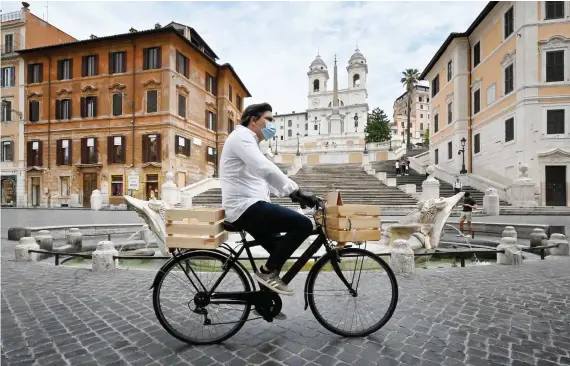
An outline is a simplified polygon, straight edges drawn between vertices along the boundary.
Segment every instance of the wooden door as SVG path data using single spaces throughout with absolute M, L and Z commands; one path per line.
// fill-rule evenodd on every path
M 566 175 L 566 166 L 545 166 L 545 190 L 546 206 L 567 206 Z
M 90 207 L 90 198 L 93 191 L 93 190 L 97 189 L 97 173 L 84 173 L 83 176 L 83 206 L 86 207 Z

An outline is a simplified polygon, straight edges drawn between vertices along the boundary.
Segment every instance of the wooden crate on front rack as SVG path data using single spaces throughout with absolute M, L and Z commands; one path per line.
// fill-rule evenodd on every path
M 380 207 L 373 205 L 343 204 L 339 191 L 327 193 L 325 196 L 327 202 L 326 211 L 326 232 L 329 239 L 337 242 L 339 246 L 343 246 L 347 242 L 379 241 L 381 238 L 381 230 Z
M 195 208 L 173 209 L 166 210 L 166 246 L 169 248 L 192 249 L 215 249 L 228 239 L 228 232 L 224 230 L 223 225 L 225 214 L 224 210 L 220 208 L 194 207 Z

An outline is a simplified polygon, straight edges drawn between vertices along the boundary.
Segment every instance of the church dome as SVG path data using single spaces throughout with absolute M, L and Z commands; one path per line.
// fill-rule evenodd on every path
M 310 66 L 310 70 L 327 70 L 327 67 L 325 63 L 321 57 L 319 56 L 321 55 L 317 55 L 315 59 L 313 61 Z
M 349 61 L 349 65 L 362 64 L 366 64 L 366 59 L 359 49 L 358 50 L 358 46 L 355 51 L 351 57 Z

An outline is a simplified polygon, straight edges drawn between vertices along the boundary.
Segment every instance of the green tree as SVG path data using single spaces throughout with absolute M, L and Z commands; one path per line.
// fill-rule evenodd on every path
M 410 120 L 411 116 L 411 102 L 412 94 L 415 88 L 419 81 L 420 72 L 416 69 L 407 69 L 402 72 L 403 76 L 401 79 L 401 82 L 406 89 L 407 93 L 407 126 L 406 130 L 407 142 L 406 146 L 410 149 L 411 147 L 411 139 L 410 128 L 411 124 Z
M 424 136 L 424 144 L 426 147 L 429 146 L 430 137 L 429 130 L 429 126 L 428 126 L 425 131 Z
M 390 140 L 391 136 L 390 123 L 387 116 L 383 110 L 379 108 L 375 108 L 368 116 L 368 120 L 365 128 L 366 140 L 367 143 L 374 142 L 381 142 Z

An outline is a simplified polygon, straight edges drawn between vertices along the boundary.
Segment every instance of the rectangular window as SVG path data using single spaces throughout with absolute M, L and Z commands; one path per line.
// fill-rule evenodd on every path
M 480 152 L 480 134 L 475 134 L 474 137 L 474 153 L 476 154 Z
M 546 11 L 545 18 L 546 20 L 555 19 L 560 19 L 564 18 L 564 1 L 546 1 L 545 3 L 545 7 Z
M 28 167 L 35 166 L 43 166 L 43 157 L 42 150 L 43 152 L 42 145 L 43 145 L 42 141 L 28 141 L 27 150 L 27 163 Z
M 508 142 L 514 140 L 514 117 L 511 117 L 505 121 L 505 142 Z
M 206 73 L 206 77 L 205 81 L 206 91 L 211 93 L 215 95 L 217 94 L 216 91 L 216 79 L 212 76 L 210 74 Z
M 156 69 L 161 68 L 161 47 L 154 47 L 150 48 L 143 48 L 143 70 Z
M 71 119 L 71 99 L 63 99 L 59 100 L 56 100 L 56 120 L 62 120 Z
M 152 162 L 161 162 L 161 135 L 157 134 L 149 134 L 147 135 L 143 135 L 143 163 Z
M 206 111 L 206 127 L 210 130 L 216 130 L 216 116 L 213 112 L 209 111 Z
M 14 35 L 12 34 L 5 34 L 3 54 L 6 53 L 10 53 L 14 51 Z
M 242 109 L 242 100 L 241 96 L 240 96 L 236 94 L 236 106 L 237 108 L 241 113 Z
M 157 106 L 158 100 L 158 91 L 156 90 L 148 90 L 147 93 L 147 113 L 154 113 L 158 111 L 158 104 Z
M 447 80 L 448 82 L 451 81 L 452 77 L 453 69 L 452 64 L 452 60 L 450 60 L 447 65 Z
M 423 118 L 423 114 L 420 114 L 420 118 Z
M 97 97 L 95 96 L 90 96 L 86 97 L 81 97 L 81 117 L 84 118 L 93 118 L 97 116 Z
M 512 6 L 504 15 L 504 37 L 505 39 L 511 35 L 514 31 L 514 9 Z
M 190 150 L 191 148 L 190 139 L 180 136 L 175 136 L 175 153 L 177 154 L 181 154 L 186 156 L 190 156 L 191 152 Z
M 438 114 L 437 114 L 435 115 L 434 116 L 434 133 L 437 133 L 439 129 L 438 122 Z
M 0 121 L 5 122 L 12 121 L 12 102 L 8 100 L 2 100 L 1 105 L 1 116 Z
M 126 161 L 126 151 L 125 153 L 126 145 L 126 136 L 108 136 L 107 141 L 107 150 L 108 164 L 124 164 Z
M 448 119 L 447 124 L 451 124 L 453 120 L 453 103 L 449 103 L 447 106 L 447 115 Z
M 564 53 L 563 49 L 558 51 L 554 51 L 546 52 L 546 82 L 551 82 L 564 81 Z
M 61 176 L 60 179 L 60 194 L 62 197 L 66 197 L 70 195 L 70 177 L 68 176 Z
M 178 94 L 178 115 L 181 117 L 186 118 L 186 98 L 184 95 L 180 94 Z
M 423 131 L 424 130 L 423 125 L 423 123 L 420 123 L 420 131 Z
M 9 161 L 13 161 L 13 155 L 14 145 L 13 141 L 2 141 L 1 161 L 5 162 Z
M 127 62 L 126 51 L 119 52 L 109 52 L 109 74 L 124 73 L 127 71 Z
M 420 97 L 422 96 L 418 97 L 418 101 L 421 102 L 422 102 L 422 97 Z
M 113 94 L 113 104 L 112 109 L 113 107 L 113 115 L 116 116 L 122 115 L 122 98 L 123 100 L 122 94 L 118 93 L 114 93 L 116 94 Z
M 189 78 L 189 59 L 181 53 L 177 51 L 177 64 L 176 62 L 177 72 L 178 72 L 182 74 L 187 78 Z
M 487 106 L 493 103 L 496 99 L 496 84 L 494 84 L 489 87 L 488 87 L 486 95 L 487 99 Z
M 90 76 L 94 76 L 98 75 L 98 55 L 90 55 L 88 56 L 83 56 L 82 59 L 82 75 L 83 77 Z
M 68 80 L 73 78 L 73 64 L 72 59 L 66 59 L 62 60 L 58 60 L 57 64 L 58 68 L 58 72 L 57 77 L 58 75 L 58 80 Z
M 29 101 L 29 118 L 30 122 L 36 122 L 40 120 L 40 102 L 38 101 Z
M 481 58 L 481 51 L 480 42 L 477 42 L 474 47 L 473 49 L 474 59 L 474 67 L 475 67 L 480 64 Z
M 453 157 L 452 145 L 452 141 L 449 141 L 447 146 L 448 150 L 448 160 L 451 160 Z
M 480 109 L 480 89 L 479 89 L 474 92 L 473 105 L 473 114 L 475 114 L 479 113 Z
M 504 79 L 505 95 L 506 95 L 510 93 L 514 90 L 514 66 L 515 65 L 511 64 L 504 69 L 504 73 L 505 81 Z
M 81 160 L 82 164 L 98 164 L 98 159 L 97 138 L 81 138 Z
M 547 134 L 565 134 L 565 127 L 564 123 L 565 117 L 565 109 L 560 109 L 558 110 L 547 110 Z
M 65 139 L 61 140 L 56 140 L 56 165 L 71 165 L 71 155 L 72 141 L 69 139 Z
M 112 176 L 111 177 L 111 192 L 112 196 L 122 196 L 124 191 L 123 184 L 123 176 L 121 175 L 114 175 Z
M 29 84 L 36 83 L 41 83 L 43 80 L 43 65 L 42 63 L 38 63 L 36 64 L 32 64 L 28 65 L 28 82 Z
M 232 132 L 234 129 L 234 121 L 230 119 L 228 119 L 228 134 Z
M 214 163 L 216 162 L 217 154 L 217 149 L 207 146 L 206 157 L 206 161 L 210 163 Z
M 437 75 L 432 81 L 432 88 L 431 86 L 432 92 L 432 97 L 434 97 L 439 91 L 439 75 Z
M 14 65 L 9 67 L 2 67 L 1 72 L 1 87 L 14 87 L 15 85 L 15 69 Z
M 434 161 L 436 166 L 439 162 L 439 156 L 438 151 L 439 153 L 438 149 L 435 149 L 434 156 Z

